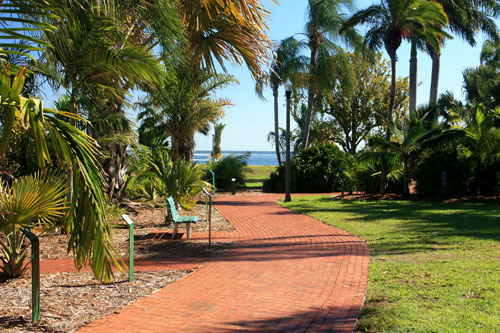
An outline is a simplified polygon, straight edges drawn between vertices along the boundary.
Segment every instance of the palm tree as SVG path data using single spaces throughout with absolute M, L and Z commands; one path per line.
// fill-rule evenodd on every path
M 245 64 L 256 81 L 265 75 L 267 65 L 271 59 L 272 42 L 266 36 L 268 13 L 261 4 L 259 0 L 211 0 L 203 1 L 181 0 L 178 3 L 186 33 L 188 54 L 193 54 L 193 66 L 198 69 L 205 69 L 215 73 L 216 61 L 225 72 L 224 60 L 237 65 Z
M 24 237 L 21 228 L 30 228 L 35 226 L 39 228 L 50 226 L 64 216 L 66 209 L 64 205 L 66 188 L 64 178 L 54 172 L 44 173 L 38 171 L 33 175 L 21 177 L 11 184 L 4 181 L 0 181 L 0 229 L 5 235 L 5 243 L 0 242 L 3 257 L 0 258 L 3 264 L 0 268 L 7 276 L 13 278 L 21 276 L 28 267 L 24 263 L 27 247 L 23 246 Z
M 105 214 L 106 197 L 103 191 L 104 181 L 102 170 L 97 158 L 100 154 L 95 140 L 61 118 L 84 122 L 84 119 L 71 113 L 43 108 L 43 102 L 37 99 L 24 97 L 20 93 L 24 84 L 26 68 L 19 68 L 12 83 L 9 63 L 0 65 L 0 89 L 3 93 L 0 98 L 0 106 L 5 115 L 0 137 L 0 161 L 5 161 L 4 157 L 8 149 L 14 126 L 18 130 L 31 132 L 34 141 L 38 167 L 44 169 L 54 164 L 71 169 L 74 184 L 68 219 L 66 224 L 68 232 L 71 236 L 67 247 L 73 251 L 75 258 L 75 264 L 78 269 L 90 264 L 92 270 L 97 279 L 108 281 L 114 276 L 111 268 L 113 264 L 121 269 L 120 265 L 115 258 L 116 253 L 110 243 L 110 226 L 107 222 Z
M 214 135 L 213 139 L 212 156 L 214 160 L 219 160 L 221 157 L 221 149 L 220 145 L 221 145 L 222 132 L 226 125 L 227 124 L 220 123 L 216 123 L 218 124 L 214 124 Z
M 497 16 L 498 12 L 498 5 L 496 1 L 492 0 L 434 0 L 441 5 L 444 11 L 447 15 L 449 19 L 449 27 L 452 32 L 460 36 L 472 46 L 476 44 L 476 36 L 478 31 L 481 31 L 493 40 L 498 40 L 500 36 L 498 29 L 494 20 L 491 15 Z M 438 92 L 440 65 L 440 50 L 430 46 L 429 51 L 432 58 L 432 71 L 429 104 L 435 104 L 438 100 Z
M 53 46 L 45 50 L 44 61 L 39 64 L 39 68 L 68 91 L 70 98 L 68 111 L 78 114 L 80 112 L 77 99 L 86 101 L 87 112 L 93 110 L 88 118 L 92 121 L 109 117 L 124 116 L 124 101 L 130 89 L 160 81 L 161 66 L 158 59 L 152 52 L 153 47 L 161 36 L 156 37 L 147 31 L 151 29 L 150 18 L 141 24 L 130 18 L 132 14 L 142 17 L 151 12 L 155 1 L 133 8 L 145 8 L 143 13 L 132 10 L 124 10 L 126 2 L 138 2 L 134 0 L 123 0 L 119 3 L 103 1 L 97 6 L 90 0 L 64 5 L 60 10 L 66 20 L 53 22 L 58 28 L 56 32 L 44 35 L 45 39 Z M 127 168 L 125 164 L 127 141 L 118 141 L 123 128 L 101 127 L 101 131 L 96 131 L 94 123 L 91 132 L 97 138 L 104 135 L 114 134 L 114 142 L 102 140 L 104 149 L 108 151 L 110 158 L 103 159 L 102 163 L 108 177 L 107 193 L 112 201 L 119 202 L 125 186 L 125 175 Z
M 175 161 L 180 157 L 191 161 L 194 151 L 194 134 L 198 131 L 207 134 L 211 123 L 218 121 L 224 114 L 223 107 L 231 104 L 227 99 L 212 100 L 210 94 L 215 90 L 236 82 L 231 75 L 217 75 L 206 72 L 199 73 L 192 68 L 191 63 L 188 59 L 185 63 L 178 65 L 171 77 L 166 77 L 162 88 L 152 88 L 146 100 L 136 105 L 143 110 L 137 115 L 141 123 L 139 130 L 144 131 L 143 127 L 152 125 L 156 128 L 162 130 L 165 136 L 171 138 L 172 148 L 172 157 Z
M 480 65 L 491 66 L 495 68 L 500 67 L 500 41 L 486 40 L 483 44 L 480 55 Z
M 289 78 L 300 71 L 305 65 L 305 58 L 299 54 L 302 44 L 292 36 L 281 41 L 279 45 L 275 48 L 274 57 L 269 74 L 269 83 L 273 92 L 274 106 L 274 137 L 275 148 L 278 164 L 281 165 L 281 156 L 279 144 L 280 140 L 279 135 L 279 104 L 278 100 L 279 92 L 279 87 Z M 258 95 L 262 97 L 263 80 L 257 82 L 256 89 Z
M 426 0 L 382 0 L 382 3 L 378 5 L 373 5 L 363 10 L 356 12 L 345 24 L 341 31 L 356 25 L 367 23 L 371 25 L 365 36 L 365 45 L 372 50 L 377 50 L 384 46 L 391 60 L 391 69 L 392 73 L 391 82 L 391 90 L 387 122 L 386 140 L 390 142 L 391 132 L 389 126 L 392 122 L 392 117 L 395 100 L 397 78 L 396 73 L 397 51 L 403 40 L 410 38 L 411 34 L 421 36 L 438 51 L 440 48 L 440 36 L 445 34 L 443 28 L 447 25 L 448 20 L 440 5 L 434 2 Z M 382 163 L 381 186 L 381 193 L 385 193 L 385 163 Z
M 446 143 L 457 139 L 464 136 L 464 131 L 456 128 L 443 130 L 438 127 L 426 128 L 427 119 L 421 119 L 413 112 L 406 123 L 400 125 L 392 124 L 393 139 L 389 141 L 380 136 L 370 137 L 369 145 L 395 162 L 397 160 L 401 160 L 403 165 L 403 192 L 405 195 L 409 194 L 409 172 L 411 165 L 411 161 L 416 162 L 418 155 L 427 149 L 436 149 Z M 369 157 L 371 154 L 366 154 L 365 158 Z M 429 115 L 429 113 L 423 113 L 423 115 Z M 376 154 L 371 155 L 376 156 Z
M 482 168 L 482 164 L 488 159 L 486 158 L 493 156 L 496 160 L 499 156 L 499 150 L 500 146 L 499 142 L 500 134 L 500 128 L 495 126 L 495 121 L 500 120 L 500 108 L 498 107 L 488 112 L 486 108 L 483 104 L 479 104 L 476 108 L 469 111 L 473 111 L 466 120 L 467 124 L 465 130 L 467 141 L 467 146 L 471 149 L 473 157 L 475 175 L 476 195 L 480 195 Z
M 359 44 L 360 37 L 354 30 L 349 27 L 344 29 L 344 33 L 340 35 L 339 31 L 346 21 L 346 17 L 342 10 L 352 8 L 353 0 L 308 0 L 307 16 L 308 18 L 305 29 L 305 34 L 307 38 L 307 45 L 310 49 L 309 66 L 308 94 L 307 111 L 301 146 L 304 150 L 308 145 L 313 115 L 313 109 L 316 92 L 318 89 L 318 83 L 315 78 L 315 74 L 319 73 L 316 67 L 319 54 L 321 50 L 333 50 L 338 51 L 339 49 L 334 43 L 340 41 L 345 43 L 349 46 L 354 46 Z
M 17 55 L 29 58 L 34 61 L 36 60 L 31 54 L 31 52 L 42 51 L 41 46 L 48 46 L 47 42 L 37 37 L 33 36 L 33 32 L 42 32 L 40 31 L 52 32 L 57 28 L 46 21 L 57 17 L 56 13 L 53 9 L 58 0 L 15 0 L 6 0 L 0 2 L 0 19 L 1 23 L 0 30 L 0 37 L 2 40 L 1 56 L 9 55 Z M 16 41 L 20 41 L 24 43 L 24 50 L 16 50 Z

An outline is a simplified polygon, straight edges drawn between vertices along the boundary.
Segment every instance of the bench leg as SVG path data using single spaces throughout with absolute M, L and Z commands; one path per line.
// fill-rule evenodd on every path
M 178 231 L 178 223 L 175 223 L 174 221 L 174 229 L 172 235 L 172 239 L 175 239 L 175 237 Z
M 188 222 L 186 225 L 186 233 L 187 239 L 189 239 L 191 235 L 191 223 Z

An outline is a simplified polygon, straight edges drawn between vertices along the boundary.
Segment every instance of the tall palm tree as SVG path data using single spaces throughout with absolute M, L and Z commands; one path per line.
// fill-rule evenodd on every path
M 313 109 L 316 93 L 318 89 L 318 83 L 315 78 L 316 69 L 318 57 L 321 49 L 332 50 L 338 49 L 335 43 L 340 41 L 350 46 L 356 46 L 360 40 L 359 35 L 351 27 L 345 28 L 343 34 L 339 33 L 341 27 L 345 24 L 347 17 L 343 10 L 352 8 L 353 0 L 308 0 L 307 17 L 307 21 L 305 29 L 305 33 L 307 40 L 307 45 L 310 51 L 309 64 L 308 97 L 306 118 L 301 147 L 304 148 L 308 147 L 311 127 L 311 123 L 313 116 Z
M 285 81 L 301 71 L 306 63 L 305 57 L 300 55 L 301 46 L 301 42 L 292 37 L 288 37 L 280 42 L 276 47 L 274 51 L 273 61 L 269 73 L 269 84 L 272 90 L 274 103 L 274 137 L 275 148 L 278 164 L 281 165 L 281 155 L 279 143 L 280 142 L 279 133 L 279 104 L 278 100 L 279 94 L 279 88 Z M 257 94 L 262 97 L 263 80 L 261 80 L 257 83 L 256 88 Z
M 355 13 L 345 24 L 341 31 L 356 25 L 368 23 L 370 26 L 365 37 L 365 45 L 373 50 L 377 50 L 384 46 L 391 60 L 391 69 L 392 73 L 391 82 L 391 91 L 387 121 L 386 140 L 390 142 L 391 132 L 389 126 L 392 122 L 395 99 L 397 77 L 396 73 L 397 51 L 403 40 L 410 38 L 411 34 L 421 36 L 438 51 L 440 48 L 440 36 L 445 35 L 444 28 L 447 24 L 448 20 L 440 5 L 434 2 L 426 0 L 382 0 L 381 4 L 371 6 Z M 381 193 L 385 193 L 385 163 L 382 163 L 381 186 Z
M 482 32 L 490 38 L 494 40 L 499 40 L 500 36 L 497 26 L 492 16 L 498 15 L 499 9 L 497 2 L 493 0 L 433 0 L 441 5 L 444 11 L 447 15 L 449 19 L 449 29 L 466 41 L 470 46 L 476 46 L 476 36 L 478 31 Z M 438 100 L 438 92 L 440 65 L 440 50 L 430 46 L 429 50 L 432 60 L 432 69 L 430 93 L 429 100 L 429 104 L 435 104 Z

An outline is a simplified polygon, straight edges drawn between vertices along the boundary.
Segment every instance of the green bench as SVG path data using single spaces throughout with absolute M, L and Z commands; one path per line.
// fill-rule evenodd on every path
M 172 239 L 174 239 L 177 234 L 178 228 L 179 225 L 185 223 L 186 225 L 186 237 L 189 239 L 191 235 L 191 223 L 196 223 L 198 220 L 198 216 L 180 216 L 177 211 L 176 208 L 175 203 L 172 197 L 168 197 L 167 201 L 169 206 L 171 216 L 174 223 L 174 230 L 172 235 Z

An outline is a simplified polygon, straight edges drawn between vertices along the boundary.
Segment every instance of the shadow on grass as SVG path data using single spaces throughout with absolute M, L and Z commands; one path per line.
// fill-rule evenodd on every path
M 455 246 L 458 240 L 453 237 L 465 237 L 482 240 L 500 240 L 500 205 L 488 203 L 440 202 L 390 201 L 365 201 L 343 200 L 328 198 L 318 198 L 312 202 L 308 200 L 294 202 L 292 206 L 297 212 L 312 215 L 319 213 L 332 213 L 342 215 L 342 219 L 351 223 L 358 221 L 369 225 L 367 229 L 367 235 L 370 248 L 376 251 L 371 255 L 382 254 L 401 254 L 431 250 L 448 246 Z M 382 232 L 376 234 L 378 224 L 381 230 L 387 228 L 386 233 Z M 335 217 L 329 220 L 335 225 Z

